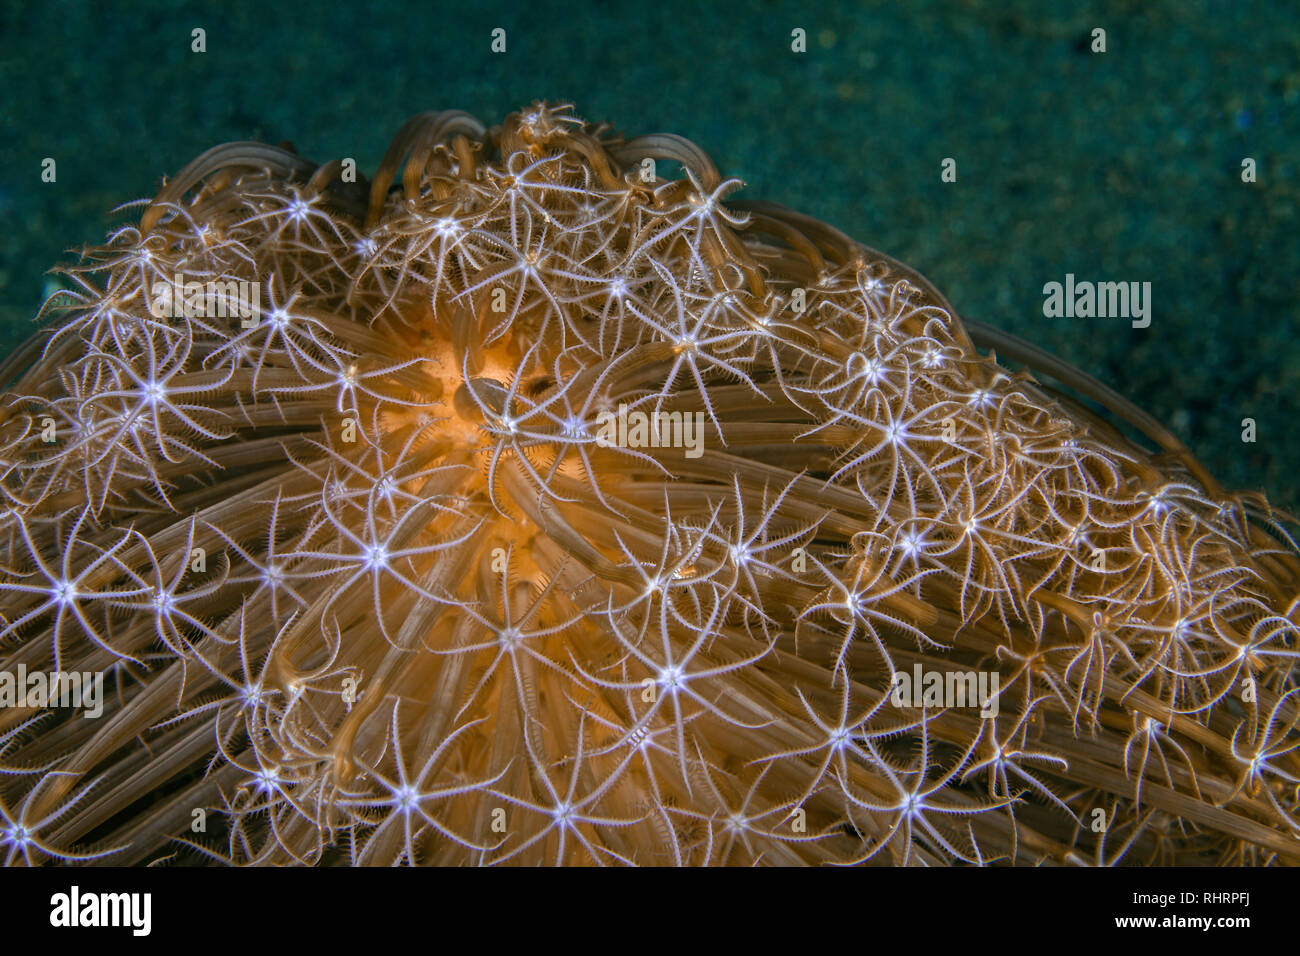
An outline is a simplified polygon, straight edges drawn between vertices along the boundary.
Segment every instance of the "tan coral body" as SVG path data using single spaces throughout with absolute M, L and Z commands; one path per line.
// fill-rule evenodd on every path
M 67 271 L 78 288 L 55 333 L 11 358 L 4 421 L 3 667 L 107 672 L 106 714 L 98 722 L 32 706 L 0 710 L 0 760 L 33 771 L 0 778 L 11 864 L 60 857 L 142 863 L 188 840 L 234 862 L 603 863 L 1296 862 L 1297 838 L 1296 556 L 1258 503 L 1224 495 L 1187 454 L 1151 456 L 1084 411 L 979 354 L 947 302 L 918 275 L 809 218 L 762 204 L 724 204 L 734 188 L 691 143 L 667 135 L 626 140 L 539 104 L 488 132 L 464 114 L 422 114 L 399 133 L 368 198 L 296 155 L 242 143 L 205 154 L 167 187 L 141 221 Z M 152 316 L 153 291 L 176 274 L 229 285 L 259 305 L 247 326 L 228 316 Z M 898 707 L 892 681 L 915 670 L 998 676 L 995 716 L 961 702 Z M 598 442 L 599 427 L 618 411 L 700 422 L 700 449 Z M 682 162 L 685 180 L 644 179 L 644 158 Z M 188 826 L 197 807 L 219 814 L 218 838 L 196 838 Z

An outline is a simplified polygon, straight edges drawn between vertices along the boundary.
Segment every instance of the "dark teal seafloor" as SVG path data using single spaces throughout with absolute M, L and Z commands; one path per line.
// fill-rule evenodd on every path
M 1099 377 L 1168 423 L 1227 484 L 1266 490 L 1283 507 L 1300 507 L 1300 449 L 1293 440 L 1300 415 L 1300 324 L 1297 320 L 1300 186 L 1300 10 L 1295 3 L 1194 0 L 1061 4 L 1039 2 L 643 3 L 589 12 L 577 3 L 329 4 L 265 3 L 0 2 L 0 351 L 26 335 L 45 288 L 44 271 L 70 248 L 102 237 L 116 203 L 153 194 L 161 179 L 213 144 L 240 139 L 290 140 L 313 160 L 352 155 L 372 171 L 392 134 L 415 111 L 461 107 L 491 122 L 537 98 L 569 100 L 589 119 L 608 119 L 630 134 L 666 130 L 691 138 L 749 186 L 739 196 L 775 200 L 823 219 L 929 275 L 961 313 L 1010 329 Z M 1042 286 L 1070 272 L 1082 279 L 1152 282 L 1151 327 L 1136 330 L 1122 319 L 1044 318 Z M 41 159 L 57 158 L 57 183 L 40 182 Z M 507 53 L 490 53 L 490 31 L 506 29 Z M 206 29 L 207 53 L 190 52 L 190 30 Z M 957 160 L 957 183 L 939 182 L 944 157 Z M 1089 51 L 1090 31 L 1106 29 L 1107 53 Z M 1256 159 L 1258 183 L 1241 182 L 1241 161 Z M 807 53 L 791 52 L 791 30 L 807 30 Z M 1257 422 L 1257 442 L 1242 443 L 1242 418 Z

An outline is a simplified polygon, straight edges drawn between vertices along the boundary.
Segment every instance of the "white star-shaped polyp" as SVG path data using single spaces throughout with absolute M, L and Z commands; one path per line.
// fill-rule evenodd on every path
M 281 782 L 277 770 L 273 768 L 263 768 L 254 774 L 253 781 L 255 789 L 258 794 L 271 794 L 277 790 Z
M 925 543 L 922 537 L 918 532 L 912 531 L 908 531 L 901 535 L 899 541 L 899 549 L 906 555 L 910 557 L 914 557 L 922 551 Z
M 834 728 L 828 736 L 828 742 L 832 750 L 839 751 L 847 748 L 851 740 L 851 736 L 850 729 L 842 725 Z
M 1246 762 L 1249 775 L 1253 780 L 1261 775 L 1260 767 L 1264 762 L 1264 755 L 1261 753 L 1256 753 Z
M 434 229 L 439 236 L 444 238 L 457 236 L 461 231 L 461 226 L 456 220 L 450 217 L 445 217 L 435 222 Z
M 310 213 L 310 205 L 299 196 L 295 196 L 287 208 L 288 217 L 290 221 L 298 222 L 302 222 L 306 221 Z
M 1153 513 L 1157 518 L 1162 517 L 1173 508 L 1165 496 L 1165 492 L 1161 490 L 1151 497 L 1150 502 L 1148 506 Z
M 389 556 L 386 547 L 380 544 L 368 545 L 364 550 L 364 556 L 363 567 L 367 570 L 376 570 L 388 567 Z
M 392 502 L 397 490 L 397 484 L 391 475 L 383 475 L 375 485 L 375 495 L 387 502 Z
M 730 545 L 729 554 L 731 561 L 738 566 L 743 566 L 749 563 L 753 557 L 752 549 L 748 545 L 740 543 Z
M 146 404 L 152 406 L 165 401 L 167 390 L 163 384 L 151 378 L 145 382 L 142 391 L 143 398 Z
M 259 680 L 245 687 L 241 687 L 239 691 L 239 696 L 242 702 L 247 706 L 255 706 L 260 705 L 267 695 Z
M 1003 744 L 998 746 L 995 756 L 992 759 L 993 764 L 1001 771 L 1007 766 L 1009 762 L 1006 745 Z
M 657 680 L 658 684 L 673 693 L 679 690 L 684 682 L 684 671 L 681 665 L 673 664 L 660 669 Z
M 75 582 L 64 579 L 60 579 L 50 590 L 51 595 L 58 603 L 66 605 L 75 601 L 78 595 L 78 591 Z
M 571 415 L 562 421 L 561 426 L 561 431 L 564 437 L 571 439 L 581 439 L 587 437 L 588 427 L 586 421 L 576 415 Z
M 848 360 L 846 364 L 849 374 L 855 378 L 861 378 L 870 384 L 878 384 L 883 377 L 883 369 L 878 361 L 861 353 L 854 353 Z

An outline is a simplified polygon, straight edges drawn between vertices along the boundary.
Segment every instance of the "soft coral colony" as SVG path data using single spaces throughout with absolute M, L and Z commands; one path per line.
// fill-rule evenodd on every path
M 767 203 L 727 201 L 735 188 L 691 142 L 667 134 L 628 139 L 540 103 L 488 130 L 465 113 L 423 113 L 400 130 L 371 185 L 282 149 L 240 142 L 206 152 L 167 185 L 141 218 L 68 268 L 57 321 L 4 365 L 2 671 L 104 673 L 103 717 L 23 700 L 0 711 L 0 847 L 8 864 L 79 860 L 134 864 L 187 855 L 244 863 L 1281 863 L 1300 860 L 1300 699 L 1294 678 L 1300 562 L 1263 500 L 1225 495 L 1176 441 L 1154 455 L 1068 399 L 982 355 L 948 304 L 921 276 L 813 219 Z M 994 700 L 899 698 L 894 675 L 993 676 Z M 616 414 L 668 437 L 698 426 L 697 447 L 601 430 Z M 680 164 L 684 178 L 660 179 L 647 161 Z M 180 293 L 199 282 L 206 303 Z

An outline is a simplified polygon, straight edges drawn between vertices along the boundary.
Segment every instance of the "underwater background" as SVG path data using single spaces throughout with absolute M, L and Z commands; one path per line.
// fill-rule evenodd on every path
M 1263 490 L 1282 508 L 1300 509 L 1300 450 L 1292 440 L 1300 413 L 1300 184 L 1300 15 L 1295 4 L 1164 0 L 1083 3 L 987 2 L 710 3 L 681 0 L 593 8 L 565 2 L 384 4 L 0 2 L 0 354 L 28 335 L 43 297 L 55 289 L 44 270 L 141 212 L 110 213 L 121 202 L 153 196 L 162 181 L 208 147 L 231 140 L 287 141 L 316 163 L 349 155 L 369 175 L 402 122 L 419 111 L 460 108 L 490 124 L 537 99 L 572 102 L 579 116 L 610 122 L 628 135 L 669 131 L 693 140 L 746 188 L 730 197 L 773 200 L 807 213 L 912 266 L 933 281 L 959 313 L 1009 330 L 1093 374 L 1166 423 L 1227 486 Z M 1151 326 L 1137 330 L 1123 318 L 1046 318 L 1043 285 L 1078 279 L 1152 283 Z M 57 181 L 41 182 L 44 158 L 57 160 Z M 940 182 L 945 158 L 956 160 L 957 182 Z M 491 53 L 491 32 L 506 30 L 506 52 Z M 190 51 L 194 28 L 206 31 L 206 53 Z M 794 29 L 806 31 L 806 53 L 792 52 Z M 1257 182 L 1241 181 L 1246 158 L 1255 160 Z M 1105 29 L 1106 52 L 1092 52 L 1096 28 Z M 1256 441 L 1242 442 L 1245 418 L 1256 423 Z

